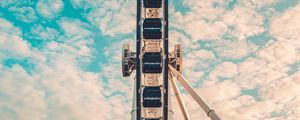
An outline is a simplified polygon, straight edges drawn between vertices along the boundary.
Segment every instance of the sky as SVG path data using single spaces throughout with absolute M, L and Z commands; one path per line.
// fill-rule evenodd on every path
M 134 51 L 135 36 L 136 0 L 131 0 L 0 0 L 0 120 L 113 120 L 130 119 L 130 115 L 133 87 L 133 77 L 123 78 L 121 72 L 121 49 L 123 43 L 129 43 Z M 169 0 L 170 40 L 170 52 L 175 44 L 180 43 L 183 47 L 183 73 L 185 77 L 207 102 L 212 106 L 223 120 L 300 120 L 300 0 Z M 208 120 L 206 115 L 181 86 L 180 88 L 192 120 Z M 178 110 L 178 105 L 173 97 L 173 107 L 176 114 L 174 116 L 175 120 L 183 119 Z

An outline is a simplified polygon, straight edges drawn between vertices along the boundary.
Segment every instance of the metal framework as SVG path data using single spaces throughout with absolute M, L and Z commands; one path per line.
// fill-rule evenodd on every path
M 137 11 L 136 24 L 137 28 L 136 41 L 136 52 L 131 52 L 129 44 L 124 44 L 122 52 L 122 68 L 123 76 L 126 77 L 130 76 L 133 71 L 136 71 L 134 90 L 133 101 L 131 115 L 133 120 L 172 120 L 174 113 L 172 109 L 170 93 L 171 92 L 170 87 L 172 87 L 183 116 L 185 120 L 190 120 L 189 114 L 176 84 L 176 79 L 183 86 L 212 120 L 221 120 L 215 112 L 200 96 L 189 83 L 189 82 L 184 79 L 182 75 L 182 49 L 180 45 L 175 45 L 174 50 L 169 53 L 168 38 L 168 0 L 137 0 Z

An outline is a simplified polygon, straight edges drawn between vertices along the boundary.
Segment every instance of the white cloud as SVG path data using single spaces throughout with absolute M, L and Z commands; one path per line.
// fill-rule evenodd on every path
M 37 20 L 37 17 L 35 12 L 32 7 L 12 7 L 8 9 L 12 12 L 14 12 L 13 14 L 15 15 L 17 19 L 27 23 L 29 23 L 33 22 Z
M 73 6 L 75 6 L 75 8 L 82 8 L 87 10 L 88 8 L 91 12 L 88 12 L 86 16 L 88 20 L 99 28 L 102 33 L 102 34 L 115 37 L 114 36 L 122 34 L 132 33 L 135 27 L 135 18 L 136 20 L 135 13 L 136 8 L 131 6 L 135 6 L 135 2 L 133 1 L 121 0 L 101 1 L 95 0 L 89 1 L 79 0 L 75 0 L 77 1 L 72 1 Z
M 33 48 L 18 35 L 9 33 L 13 30 L 19 30 L 10 23 L 2 18 L 0 20 L 6 23 L 1 25 L 7 28 L 1 29 L 0 52 L 1 57 L 10 58 L 17 56 L 29 58 L 35 66 L 30 75 L 19 65 L 17 64 L 10 68 L 0 66 L 1 83 L 0 87 L 1 91 L 0 98 L 0 111 L 1 118 L 9 120 L 16 118 L 17 119 L 31 120 L 48 119 L 65 119 L 92 120 L 103 119 L 108 120 L 115 119 L 128 118 L 130 109 L 129 99 L 132 93 L 129 86 L 130 81 L 121 81 L 121 72 L 114 70 L 119 66 L 115 66 L 112 70 L 111 64 L 106 66 L 104 73 L 109 72 L 113 74 L 108 75 L 88 72 L 81 70 L 80 65 L 84 62 L 81 60 L 89 60 L 91 56 L 91 49 L 87 46 L 94 43 L 91 39 L 87 39 L 91 34 L 87 25 L 79 21 L 72 21 L 68 19 L 61 19 L 59 22 L 65 33 L 65 35 L 59 37 L 60 39 L 69 38 L 61 43 L 53 41 L 49 42 L 43 48 L 38 51 Z M 109 78 L 109 88 L 112 92 L 110 98 L 106 97 L 104 88 L 103 77 Z M 114 95 L 115 92 L 123 91 L 128 98 L 124 99 L 123 95 Z M 109 77 L 116 76 L 119 80 Z M 125 87 L 115 87 L 115 85 Z M 123 83 L 127 83 L 126 87 Z M 3 99 L 2 95 L 5 95 Z
M 0 18 L 1 23 L 3 23 L 0 26 L 1 26 L 0 31 L 0 51 L 2 51 L 0 54 L 0 59 L 2 56 L 2 60 L 5 57 L 20 57 L 29 56 L 31 53 L 30 49 L 30 45 L 25 41 L 21 40 L 23 39 L 19 37 L 20 31 L 19 29 L 15 27 L 8 21 L 4 19 Z
M 87 30 L 87 25 L 79 20 L 74 20 L 66 18 L 62 18 L 59 22 L 59 23 L 61 26 L 63 30 L 68 37 L 79 36 L 88 36 L 90 33 L 91 32 Z
M 44 99 L 45 93 L 41 90 L 36 89 L 35 82 L 37 82 L 32 76 L 28 75 L 24 69 L 18 65 L 14 65 L 11 69 L 6 69 L 2 66 L 0 66 L 1 81 L 0 88 L 0 113 L 1 119 L 11 120 L 16 119 L 33 120 L 37 120 L 46 118 L 46 111 L 47 107 L 46 103 Z
M 274 3 L 281 1 L 279 0 L 248 0 L 244 1 L 238 1 L 238 3 L 242 6 L 253 9 L 262 8 L 260 7 L 265 7 L 268 5 L 276 4 Z
M 263 58 L 269 62 L 274 62 L 274 67 L 277 67 L 281 69 L 281 71 L 286 71 L 287 69 L 283 67 L 288 67 L 286 66 L 291 65 L 300 59 L 299 56 L 300 43 L 299 41 L 291 40 L 285 40 L 283 41 L 279 41 L 273 44 L 257 53 L 259 57 Z
M 187 35 L 183 34 L 183 33 L 176 30 L 170 30 L 170 33 L 168 34 L 172 35 L 168 37 L 170 37 L 169 40 L 170 40 L 169 43 L 169 51 L 173 51 L 174 49 L 174 45 L 180 43 L 181 43 L 181 45 L 184 51 L 188 51 L 187 50 L 199 48 L 199 46 L 189 38 L 188 37 Z M 171 22 L 170 24 L 172 24 Z
M 58 15 L 62 10 L 64 6 L 64 5 L 63 1 L 59 0 L 39 0 L 37 3 L 36 7 L 39 14 L 43 17 L 47 19 L 51 19 Z
M 250 53 L 254 51 L 255 49 L 251 48 L 245 39 L 232 40 L 232 41 L 222 39 L 217 41 L 216 41 L 214 45 L 214 51 L 215 49 L 219 57 L 233 59 L 239 59 L 245 57 L 246 57 L 251 54 Z
M 194 60 L 192 59 L 201 60 L 199 59 L 206 60 L 210 60 L 215 59 L 215 56 L 213 52 L 211 51 L 205 50 L 201 49 L 203 50 L 195 50 L 187 53 L 186 58 L 186 59 L 190 59 Z
M 296 5 L 295 7 L 289 9 L 283 14 L 279 16 L 277 17 L 279 18 L 272 18 L 274 19 L 271 23 L 270 33 L 275 36 L 280 40 L 285 39 L 298 40 L 299 42 L 300 35 L 298 31 L 300 31 L 300 21 L 299 23 L 300 17 L 300 5 Z
M 203 88 L 199 89 L 199 94 L 200 94 L 211 104 L 226 101 L 230 100 L 240 95 L 240 87 L 236 83 L 229 81 L 226 81 L 218 83 L 214 82 L 206 82 L 203 86 Z M 212 94 L 213 92 L 213 96 Z
M 237 65 L 233 63 L 229 62 L 225 62 L 221 64 L 216 67 L 215 68 L 210 74 L 209 77 L 210 79 L 215 81 L 216 80 L 220 79 L 221 78 L 229 79 L 235 76 L 235 74 L 236 76 L 238 72 L 237 71 Z
M 197 15 L 202 13 L 203 12 L 199 13 L 201 11 L 193 11 L 193 12 L 186 15 L 182 15 L 181 13 L 175 13 L 174 19 L 175 18 L 181 18 L 181 19 L 177 21 L 173 21 L 175 22 L 170 24 L 175 28 L 179 28 L 185 31 L 191 38 L 193 42 L 196 42 L 201 40 L 199 39 L 206 40 L 212 40 L 219 39 L 222 34 L 226 31 L 226 25 L 223 23 L 218 21 L 209 23 Z
M 29 38 L 33 38 L 39 40 L 46 40 L 51 41 L 59 39 L 57 38 L 59 35 L 58 31 L 50 27 L 46 27 L 41 25 L 34 25 L 30 30 L 31 34 L 28 35 Z
M 263 32 L 264 31 L 263 24 L 264 17 L 263 16 L 248 8 L 244 7 L 240 6 L 242 7 L 236 7 L 231 11 L 224 15 L 223 20 L 226 25 L 229 26 L 233 27 L 234 30 L 232 32 L 233 35 L 239 39 L 244 39 L 248 36 L 256 35 Z
M 40 71 L 40 74 L 33 75 L 36 79 L 40 80 L 40 84 L 46 94 L 45 98 L 47 103 L 47 119 L 52 119 L 99 119 L 106 114 L 102 111 L 108 111 L 110 105 L 109 102 L 104 100 L 100 93 L 104 89 L 101 89 L 101 83 L 99 84 L 97 80 L 101 77 L 97 74 L 85 72 L 81 71 L 77 66 L 76 57 L 72 55 L 70 56 L 68 52 L 60 53 L 59 56 L 56 52 L 48 57 L 55 58 L 50 61 L 49 65 L 42 63 L 37 65 L 37 71 Z M 54 57 L 50 56 L 56 56 Z M 65 115 L 68 114 L 68 116 Z M 90 117 L 93 116 L 93 118 Z
M 19 36 L 11 36 L 5 33 L 0 33 L 0 51 L 4 51 L 0 54 L 4 54 L 4 56 L 9 57 L 16 57 L 29 56 L 27 55 L 31 54 L 30 47 L 27 42 L 23 41 Z
M 224 12 L 224 15 L 220 15 L 215 12 L 214 15 L 222 16 L 220 22 L 224 22 L 227 26 L 234 26 L 233 30 L 227 29 L 219 34 L 213 33 L 217 35 L 222 35 L 227 32 L 236 39 L 230 40 L 218 40 L 212 41 L 212 48 L 217 57 L 238 59 L 249 56 L 250 53 L 255 54 L 254 56 L 243 59 L 237 63 L 226 62 L 213 68 L 209 76 L 213 80 L 224 77 L 229 79 L 224 81 L 204 81 L 200 88 L 197 89 L 204 99 L 213 106 L 222 119 L 235 120 L 242 118 L 246 120 L 259 120 L 263 119 L 270 120 L 289 120 L 298 119 L 300 115 L 298 111 L 300 102 L 299 95 L 299 80 L 299 71 L 292 74 L 288 73 L 291 65 L 299 62 L 299 51 L 300 47 L 298 33 L 299 21 L 297 16 L 299 5 L 286 11 L 281 15 L 272 17 L 270 32 L 278 41 L 266 44 L 262 49 L 258 49 L 250 44 L 245 40 L 246 37 L 255 35 L 264 32 L 270 28 L 264 28 L 263 22 L 267 16 L 262 16 L 255 11 L 263 6 L 273 4 L 277 1 L 254 1 L 250 4 L 248 3 L 252 1 L 239 1 L 236 7 L 231 11 Z M 192 118 L 197 119 L 208 119 L 204 112 L 199 112 L 199 106 L 194 102 L 192 102 L 192 98 L 183 95 L 185 99 Z M 203 76 L 201 71 L 184 66 L 188 76 L 195 76 L 193 79 L 189 78 L 192 83 L 198 83 Z M 199 6 L 191 10 L 201 9 L 201 7 L 206 7 L 209 3 L 202 5 L 195 1 L 188 1 L 190 6 Z M 250 90 L 257 89 L 257 93 L 243 93 L 242 90 Z M 188 61 L 202 61 L 197 57 L 189 57 Z M 189 19 L 201 21 L 197 15 Z M 188 62 L 188 64 L 196 65 L 195 62 Z M 215 57 L 215 61 L 220 60 Z M 175 118 L 180 118 L 177 114 Z M 180 16 L 180 13 L 174 13 Z M 196 76 L 195 73 L 201 74 Z M 210 56 L 208 53 L 206 57 Z
M 210 0 L 204 1 L 194 0 L 190 0 L 188 1 L 183 1 L 183 5 L 187 6 L 192 10 L 187 14 L 191 14 L 186 16 L 189 18 L 185 20 L 196 20 L 202 18 L 203 18 L 210 21 L 214 21 L 220 18 L 217 18 L 225 12 L 225 8 L 221 7 L 225 4 L 225 1 Z M 220 7 L 219 7 L 215 5 L 219 5 Z
M 7 33 L 11 35 L 20 35 L 21 33 L 19 29 L 20 28 L 17 28 L 10 22 L 5 19 L 1 18 L 0 19 L 0 23 L 1 21 L 0 27 L 0 31 L 3 32 Z
M 1 0 L 0 2 L 0 6 L 4 8 L 8 8 L 17 6 L 28 5 L 32 5 L 35 3 L 33 1 L 27 0 L 20 1 L 18 0 Z
M 226 28 L 225 24 L 224 24 L 220 22 L 208 23 L 203 20 L 194 20 L 196 21 L 191 21 L 186 24 L 187 25 L 181 26 L 177 26 L 184 29 L 192 38 L 192 40 L 197 41 L 201 40 L 199 39 L 209 40 L 213 40 L 217 39 L 225 32 Z M 179 15 L 178 17 L 180 17 Z
M 181 41 L 192 41 L 193 43 L 186 46 L 192 46 L 192 48 L 200 47 L 199 42 L 211 42 L 211 46 L 208 47 L 213 49 L 219 57 L 233 59 L 239 59 L 247 56 L 251 53 L 257 49 L 256 47 L 246 41 L 247 37 L 259 34 L 265 31 L 265 29 L 263 26 L 264 16 L 260 15 L 254 10 L 247 7 L 241 6 L 237 6 L 231 11 L 226 11 L 224 7 L 226 3 L 222 2 L 213 0 L 202 2 L 204 1 L 194 1 L 192 0 L 188 1 L 183 1 L 184 5 L 189 7 L 190 11 L 185 14 L 179 12 L 171 11 L 174 15 L 173 19 L 177 19 L 170 25 L 176 28 L 175 31 L 180 32 L 182 31 L 189 36 L 191 40 L 187 39 Z M 231 40 L 224 40 L 223 36 L 227 34 L 233 37 Z M 191 42 L 183 42 L 185 43 L 192 43 Z
M 71 53 L 74 54 L 87 57 L 91 57 L 91 55 L 92 49 L 87 46 L 93 44 L 92 38 L 93 34 L 90 30 L 89 27 L 89 25 L 78 20 L 72 20 L 67 18 L 63 18 L 59 20 L 58 24 L 60 25 L 64 32 L 65 33 L 63 37 L 62 37 L 58 39 L 62 39 L 68 46 L 64 46 L 66 47 L 73 52 Z M 80 58 L 83 60 L 86 58 Z M 86 61 L 88 61 L 87 59 Z

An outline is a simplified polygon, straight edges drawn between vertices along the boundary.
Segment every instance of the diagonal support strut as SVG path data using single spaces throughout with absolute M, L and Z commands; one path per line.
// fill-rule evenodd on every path
M 169 64 L 169 69 L 174 77 L 178 80 L 188 93 L 191 94 L 191 95 L 194 99 L 206 113 L 209 118 L 210 116 L 211 120 L 221 120 L 221 119 L 211 107 L 207 104 L 195 90 L 190 84 L 189 82 L 184 79 L 181 73 L 180 73 L 174 68 L 170 65 Z
M 171 83 L 173 90 L 174 93 L 176 97 L 178 103 L 181 110 L 181 112 L 184 118 L 184 120 L 190 120 L 190 118 L 185 105 L 184 103 L 180 92 L 170 71 L 169 72 L 169 79 Z

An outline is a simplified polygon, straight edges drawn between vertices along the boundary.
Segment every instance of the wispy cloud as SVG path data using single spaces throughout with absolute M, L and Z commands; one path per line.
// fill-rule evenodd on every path
M 56 16 L 63 10 L 64 5 L 63 1 L 59 0 L 42 0 L 38 1 L 36 5 L 37 11 L 41 16 L 47 19 L 51 19 Z
M 287 8 L 283 13 L 275 12 L 273 6 L 277 1 L 252 1 L 252 3 L 245 1 L 238 1 L 232 10 L 224 10 L 225 3 L 216 1 L 211 1 L 201 4 L 201 1 L 187 1 L 182 5 L 189 5 L 191 11 L 184 14 L 177 12 L 174 13 L 175 18 L 184 18 L 173 22 L 175 28 L 173 33 L 179 33 L 173 36 L 174 41 L 185 41 L 181 38 L 186 36 L 191 38 L 185 40 L 194 42 L 183 42 L 184 50 L 186 52 L 184 60 L 185 75 L 197 89 L 200 94 L 213 106 L 223 119 L 229 119 L 233 120 L 242 118 L 247 120 L 260 119 L 278 120 L 299 118 L 299 113 L 295 112 L 299 109 L 299 105 L 298 92 L 293 92 L 299 88 L 298 77 L 300 72 L 293 72 L 293 74 L 289 74 L 290 66 L 299 62 L 299 47 L 297 33 L 299 25 L 296 21 L 299 5 L 292 8 Z M 271 33 L 272 37 L 267 39 L 276 39 L 271 40 L 260 47 L 248 41 L 246 37 L 258 35 L 264 32 Z M 189 110 L 193 119 L 207 119 L 204 113 L 199 114 L 199 110 Z M 193 107 L 197 103 L 189 102 L 193 99 L 184 95 L 188 107 Z M 187 28 L 188 24 L 195 25 L 191 28 Z M 217 30 L 214 25 L 222 25 Z M 263 12 L 261 7 L 268 7 Z M 210 57 L 209 61 L 204 62 L 202 61 Z M 210 27 L 215 31 L 210 31 Z M 182 30 L 186 33 L 182 35 Z M 207 15 L 208 13 L 213 15 Z

